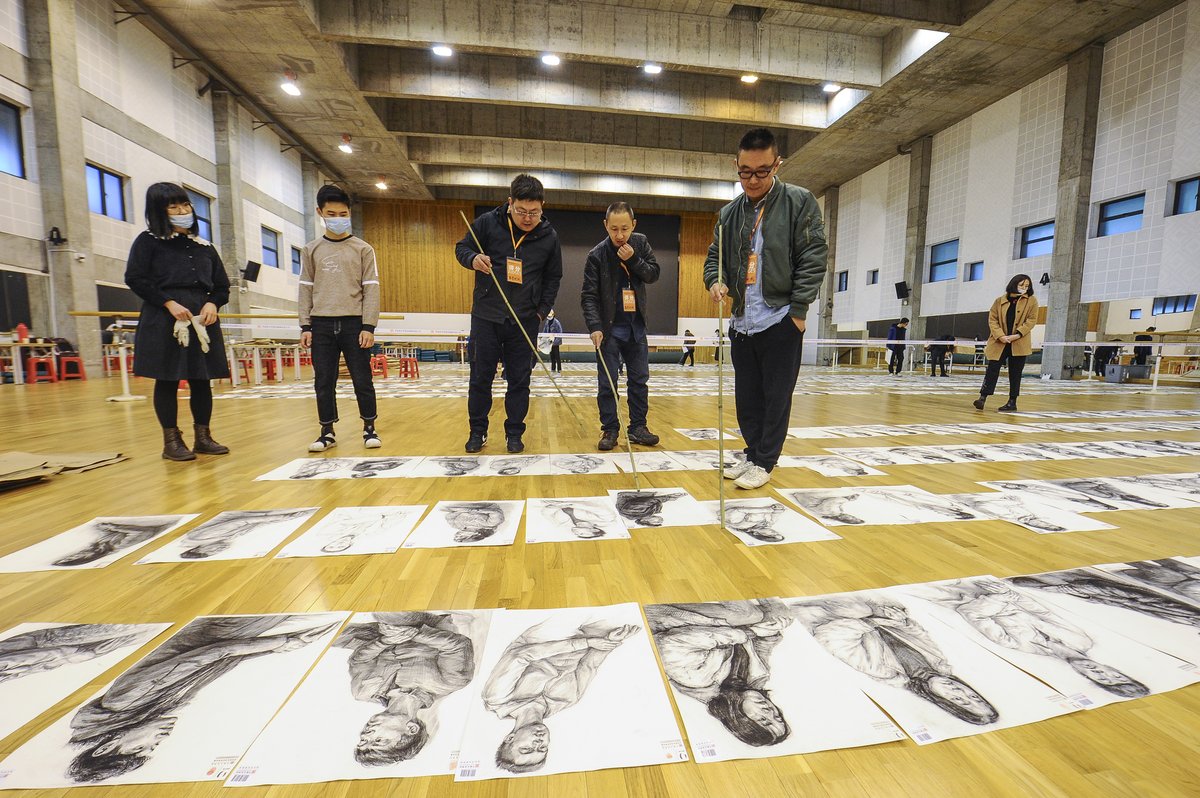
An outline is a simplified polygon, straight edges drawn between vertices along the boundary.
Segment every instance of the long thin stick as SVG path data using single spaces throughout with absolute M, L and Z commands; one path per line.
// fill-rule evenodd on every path
M 577 425 L 583 430 L 583 424 L 551 373 L 537 348 L 524 328 L 520 320 L 502 288 L 494 272 L 489 269 L 489 273 L 493 280 L 500 295 L 504 301 L 518 328 L 529 345 L 533 354 L 572 415 Z M 460 210 L 460 214 L 481 254 L 487 256 L 471 225 L 464 212 Z
M 719 493 L 719 522 L 721 527 L 725 528 L 726 520 L 724 477 L 725 464 L 724 457 L 724 417 L 723 413 L 724 403 L 723 384 L 724 340 L 724 297 L 718 304 L 718 333 L 717 337 L 718 345 L 718 425 L 719 465 L 718 481 Z M 723 226 L 718 225 L 718 284 L 724 286 L 723 259 Z
M 617 391 L 613 378 L 601 351 L 600 347 L 596 347 L 597 359 L 601 365 L 608 379 L 618 411 L 620 404 L 620 397 Z M 629 439 L 630 426 L 626 425 L 626 439 L 635 489 L 640 489 L 640 487 L 632 445 Z

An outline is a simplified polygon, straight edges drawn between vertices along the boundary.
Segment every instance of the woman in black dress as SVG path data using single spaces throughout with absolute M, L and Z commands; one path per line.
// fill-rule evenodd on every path
M 230 376 L 217 310 L 228 302 L 230 282 L 220 257 L 212 244 L 198 237 L 198 227 L 188 195 L 181 186 L 170 183 L 156 183 L 148 188 L 146 198 L 146 218 L 148 229 L 136 238 L 130 251 L 125 278 L 130 289 L 143 300 L 135 341 L 134 374 L 155 380 L 154 408 L 164 436 L 163 458 L 176 461 L 195 460 L 195 454 L 226 454 L 230 450 L 212 439 L 209 428 L 213 403 L 210 380 Z M 177 392 L 181 379 L 189 382 L 195 436 L 194 451 L 187 448 L 177 424 Z M 182 345 L 175 333 L 176 321 L 187 323 L 187 345 Z M 207 353 L 203 350 L 196 323 L 203 327 L 209 338 Z

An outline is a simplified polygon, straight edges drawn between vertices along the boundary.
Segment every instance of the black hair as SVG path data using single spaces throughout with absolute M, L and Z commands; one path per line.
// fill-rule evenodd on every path
M 774 134 L 766 128 L 756 128 L 748 131 L 742 136 L 738 146 L 738 151 L 761 150 L 771 150 L 778 158 L 779 152 L 778 145 Z
M 341 203 L 350 206 L 351 202 L 350 198 L 346 191 L 337 185 L 328 184 L 321 187 L 318 191 L 316 196 L 316 200 L 318 208 L 324 208 L 325 205 L 331 202 Z
M 358 763 L 365 766 L 383 766 L 393 764 L 411 759 L 419 753 L 428 741 L 429 734 L 423 722 L 418 719 L 412 719 L 411 722 L 415 723 L 420 727 L 417 733 L 405 737 L 397 744 L 383 748 L 355 747 L 355 758 Z
M 959 719 L 974 725 L 987 725 L 996 721 L 999 717 L 999 712 L 981 695 L 972 687 L 956 677 L 932 672 L 910 679 L 905 687 L 911 692 Z M 937 676 L 952 681 L 965 687 L 979 697 L 980 701 L 987 707 L 987 713 L 983 715 L 977 714 L 933 692 L 928 683 L 930 679 Z
M 908 317 L 904 317 L 899 320 L 898 324 L 906 324 L 910 322 L 910 320 Z
M 1029 282 L 1029 288 L 1025 296 L 1034 297 L 1033 280 L 1026 274 L 1016 274 L 1009 282 L 1006 287 L 1007 294 L 1016 294 L 1018 291 L 1018 286 L 1021 281 L 1025 280 Z
M 707 703 L 707 712 L 719 721 L 732 735 L 745 744 L 758 747 L 777 744 L 789 736 L 790 728 L 784 719 L 784 730 L 777 734 L 749 718 L 745 713 L 743 706 L 747 693 L 756 692 L 768 698 L 767 692 L 750 686 L 747 682 L 751 660 L 742 645 L 733 646 L 730 664 L 730 671 L 718 688 L 718 694 Z
M 512 200 L 527 200 L 544 202 L 545 198 L 544 187 L 540 180 L 530 175 L 523 173 L 514 178 L 510 186 L 510 191 L 509 195 Z
M 1146 332 L 1151 332 L 1156 331 L 1156 327 L 1154 326 L 1151 326 L 1147 327 Z
M 158 182 L 148 187 L 145 204 L 145 219 L 150 233 L 159 238 L 167 238 L 174 234 L 174 230 L 169 220 L 167 209 L 169 205 L 183 203 L 191 204 L 191 199 L 185 190 L 178 184 L 167 182 Z M 193 235 L 199 235 L 199 220 L 194 220 L 188 232 Z
M 513 731 L 500 744 L 497 748 L 495 758 L 496 766 L 512 773 L 526 773 L 541 769 L 545 763 L 545 757 L 539 761 L 535 761 L 527 764 L 517 764 L 512 757 L 512 744 L 511 739 L 517 731 Z
M 605 221 L 608 221 L 612 214 L 617 213 L 624 213 L 629 215 L 631 219 L 635 219 L 635 215 L 633 209 L 627 202 L 621 201 L 617 201 L 609 205 L 605 213 Z
M 75 783 L 94 783 L 117 777 L 137 769 L 144 765 L 149 757 L 140 755 L 114 753 L 114 754 L 97 755 L 93 752 L 104 743 L 102 742 L 79 753 L 70 763 L 66 773 Z

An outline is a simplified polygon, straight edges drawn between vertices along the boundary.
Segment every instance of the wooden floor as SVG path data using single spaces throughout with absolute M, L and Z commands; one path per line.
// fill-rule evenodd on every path
M 394 555 L 132 566 L 133 556 L 96 571 L 0 575 L 0 631 L 25 621 L 101 622 L 186 621 L 203 614 L 298 611 L 569 607 L 635 601 L 645 603 L 810 595 L 990 573 L 1002 576 L 1131 559 L 1200 554 L 1200 509 L 1109 513 L 1119 531 L 1039 535 L 1002 522 L 941 523 L 902 527 L 839 528 L 843 541 L 749 548 L 714 527 L 635 532 L 629 541 L 398 552 Z M 455 785 L 449 777 L 247 789 L 250 796 L 676 796 L 683 798 L 738 796 L 1200 796 L 1200 685 L 1177 691 L 1002 731 L 922 747 L 906 742 L 819 754 L 705 765 L 687 764 Z M 121 450 L 130 461 L 0 495 L 0 556 L 100 515 L 193 513 L 292 506 L 431 503 L 440 500 L 590 495 L 631 484 L 627 476 L 253 482 L 254 477 L 303 454 L 316 432 L 314 404 L 297 399 L 218 401 L 212 430 L 234 454 L 182 464 L 160 460 L 161 439 L 148 402 L 112 405 L 102 399 L 119 391 L 115 379 L 58 385 L 0 386 L 0 428 L 5 448 L 37 452 Z M 1200 457 L 887 467 L 887 476 L 850 479 L 825 478 L 803 469 L 779 470 L 774 485 L 784 487 L 909 483 L 938 492 L 977 491 L 976 480 L 1200 471 Z M 1000 417 L 971 409 L 968 398 L 919 393 L 928 379 L 906 375 L 891 393 L 796 398 L 792 425 L 971 422 Z M 381 404 L 382 451 L 363 453 L 354 424 L 343 424 L 338 454 L 457 454 L 467 434 L 464 399 L 388 399 Z M 572 399 L 587 428 L 580 429 L 558 399 L 534 399 L 526 442 L 530 453 L 591 451 L 598 434 L 594 402 Z M 675 434 L 670 428 L 716 426 L 716 398 L 652 398 L 651 424 L 668 450 L 708 447 Z M 1200 408 L 1200 395 L 1114 394 L 1022 397 L 1022 409 Z M 223 792 L 219 783 L 87 788 L 92 796 L 209 796 Z M 0 743 L 3 757 L 131 663 L 134 657 Z M 697 472 L 643 475 L 644 484 L 685 487 L 701 500 L 718 498 L 715 478 Z M 1004 440 L 1000 435 L 842 440 L 841 445 L 960 443 Z M 1094 440 L 1121 437 L 1112 433 L 1035 433 L 1007 440 Z M 789 440 L 785 453 L 818 454 L 826 442 Z M 1198 433 L 1127 433 L 1124 437 L 1200 440 Z M 342 401 L 343 418 L 354 418 L 352 402 Z M 493 431 L 499 434 L 503 415 L 493 415 Z M 134 391 L 148 392 L 150 383 L 138 380 Z M 735 425 L 730 397 L 726 426 Z M 498 438 L 483 453 L 499 453 Z

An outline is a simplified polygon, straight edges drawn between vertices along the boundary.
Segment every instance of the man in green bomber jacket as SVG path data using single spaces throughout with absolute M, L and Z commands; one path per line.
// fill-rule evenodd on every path
M 778 460 L 787 432 L 793 395 L 799 370 L 805 321 L 810 304 L 815 301 L 826 271 L 827 246 L 821 212 L 811 191 L 784 183 L 775 176 L 781 162 L 773 133 L 761 128 L 748 131 L 741 140 L 735 162 L 743 193 L 719 211 L 718 227 L 724 227 L 722 273 L 718 274 L 719 235 L 717 229 L 704 266 L 704 282 L 715 304 L 731 297 L 730 342 L 735 375 L 735 399 L 738 422 L 745 442 L 746 463 L 724 472 L 739 488 L 754 489 L 766 485 Z

